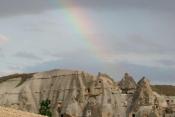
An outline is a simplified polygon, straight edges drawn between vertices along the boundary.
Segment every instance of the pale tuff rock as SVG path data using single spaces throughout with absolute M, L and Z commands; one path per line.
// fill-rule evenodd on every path
M 127 116 L 136 117 L 144 117 L 142 113 L 148 113 L 152 117 L 159 117 L 155 115 L 157 115 L 159 110 L 160 102 L 156 95 L 155 96 L 150 87 L 149 83 L 146 79 L 142 79 L 137 85 L 132 77 L 126 74 L 122 80 L 119 84 L 117 83 L 111 78 L 106 74 L 100 73 L 96 76 L 90 74 L 82 71 L 64 70 L 54 70 L 50 71 L 31 74 L 28 76 L 27 74 L 23 75 L 17 75 L 8 77 L 5 81 L 4 78 L 0 84 L 0 105 L 17 109 L 30 112 L 38 113 L 40 106 L 40 102 L 47 99 L 51 100 L 51 110 L 54 117 L 129 117 Z
M 0 117 L 45 117 L 47 116 L 43 116 L 31 113 L 21 111 L 9 108 L 1 107 L 0 108 Z
M 134 93 L 134 92 L 136 88 L 136 83 L 132 77 L 133 76 L 131 76 L 127 73 L 125 73 L 124 77 L 122 79 L 119 83 L 120 88 L 121 88 L 123 93 Z
M 136 91 L 133 96 L 133 99 L 131 105 L 129 109 L 129 113 L 133 115 L 137 115 L 135 116 L 139 117 L 143 116 L 148 117 L 159 117 L 159 112 L 158 114 L 159 107 L 159 103 L 158 98 L 154 94 L 150 86 L 150 84 L 148 80 L 144 77 L 138 82 Z
M 142 78 L 138 83 L 136 91 L 134 94 L 133 101 L 133 108 L 131 109 L 136 110 L 137 110 L 137 107 L 141 106 L 139 105 L 143 106 L 147 105 L 151 105 L 155 102 L 152 101 L 154 101 L 154 97 L 153 92 L 151 88 L 148 80 L 144 78 Z

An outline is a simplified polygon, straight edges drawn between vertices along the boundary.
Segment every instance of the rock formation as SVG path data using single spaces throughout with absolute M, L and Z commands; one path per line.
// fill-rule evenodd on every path
M 0 107 L 0 117 L 45 117 L 47 116 L 43 116 L 31 113 L 21 111 L 13 109 L 2 107 Z
M 134 79 L 131 77 L 133 76 L 131 76 L 127 73 L 125 73 L 124 77 L 122 79 L 119 83 L 120 88 L 121 88 L 123 93 L 134 93 L 134 92 L 136 88 L 136 83 Z
M 158 113 L 157 113 L 159 106 L 159 102 L 154 94 L 151 89 L 148 81 L 144 78 L 136 84 L 132 77 L 126 74 L 119 84 L 116 82 L 106 74 L 100 73 L 96 76 L 90 74 L 82 71 L 62 70 L 53 70 L 51 71 L 28 74 L 17 74 L 4 77 L 0 78 L 0 105 L 17 109 L 30 112 L 38 113 L 40 107 L 40 103 L 44 100 L 49 99 L 51 102 L 51 111 L 54 117 L 130 117 L 142 117 L 143 113 L 149 113 L 151 117 L 157 117 Z M 132 89 L 132 93 L 130 92 Z
M 129 109 L 130 112 L 128 113 L 134 115 L 138 117 L 159 117 L 158 108 L 159 110 L 159 103 L 157 98 L 154 94 L 150 86 L 150 84 L 148 80 L 144 77 L 138 82 L 137 86 L 136 91 L 133 96 L 133 99 L 131 105 Z

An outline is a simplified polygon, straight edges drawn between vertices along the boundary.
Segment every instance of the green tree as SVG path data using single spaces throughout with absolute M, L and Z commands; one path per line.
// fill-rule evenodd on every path
M 52 108 L 50 107 L 51 101 L 48 99 L 44 100 L 40 103 L 40 105 L 39 114 L 44 115 L 50 117 L 52 117 L 52 114 L 50 110 Z

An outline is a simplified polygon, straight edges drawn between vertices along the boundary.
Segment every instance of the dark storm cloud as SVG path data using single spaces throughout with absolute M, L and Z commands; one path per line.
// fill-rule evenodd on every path
M 14 55 L 16 57 L 27 59 L 37 60 L 41 60 L 41 58 L 36 55 L 32 53 L 24 52 L 19 52 Z
M 175 11 L 175 6 L 174 8 L 175 2 L 174 0 L 72 0 L 74 1 L 66 0 L 0 0 L 0 17 L 5 16 L 12 16 L 22 14 L 38 13 L 46 10 L 56 8 L 60 8 L 62 7 L 64 3 L 68 5 L 77 5 L 82 7 L 95 8 L 102 8 L 113 9 L 122 8 L 126 9 L 131 7 L 136 8 L 144 8 L 149 9 L 160 10 Z
M 174 7 L 175 1 L 171 0 L 165 0 L 167 1 L 163 0 L 75 0 L 75 2 L 83 6 L 95 7 L 99 7 L 106 8 L 104 7 L 112 8 L 116 8 L 129 7 L 142 8 L 161 9 L 165 9 L 170 10 L 174 9 Z M 68 1 L 70 0 L 65 0 Z
M 48 9 L 52 8 L 49 3 L 49 0 L 0 0 L 0 17 L 5 16 L 11 16 L 19 14 L 35 13 L 41 12 Z

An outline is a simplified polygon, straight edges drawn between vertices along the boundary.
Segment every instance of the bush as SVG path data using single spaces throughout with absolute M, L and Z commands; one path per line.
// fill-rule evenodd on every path
M 52 114 L 50 110 L 52 108 L 50 107 L 51 101 L 47 99 L 45 100 L 43 100 L 40 104 L 39 114 L 44 115 L 50 117 L 52 117 Z

